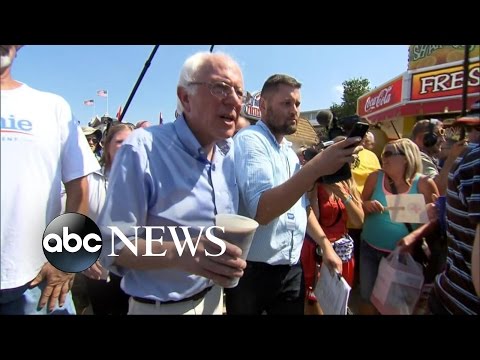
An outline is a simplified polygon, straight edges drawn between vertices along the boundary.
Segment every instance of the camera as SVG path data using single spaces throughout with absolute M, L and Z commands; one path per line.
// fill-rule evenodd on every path
M 342 125 L 342 121 L 338 119 L 334 114 L 330 125 L 328 129 L 328 139 L 331 140 L 339 136 L 344 136 L 347 134 L 346 133 Z
M 334 174 L 330 175 L 323 176 L 317 179 L 317 182 L 322 183 L 326 183 L 328 184 L 333 183 L 350 178 L 351 176 L 350 168 L 349 164 L 344 164 L 341 169 Z M 303 151 L 303 156 L 305 161 L 309 161 L 317 155 L 325 148 L 333 144 L 333 141 L 328 141 L 319 144 L 320 150 L 313 148 L 309 148 Z
M 305 161 L 309 161 L 315 157 L 319 152 L 316 149 L 312 148 L 308 148 L 304 150 L 302 154 L 305 160 Z
M 331 184 L 351 178 L 351 171 L 350 164 L 346 163 L 335 173 L 330 175 L 323 176 L 316 181 L 322 183 Z M 349 125 L 350 129 L 348 137 L 354 137 L 363 138 L 367 132 L 369 128 L 369 124 L 364 122 L 358 121 L 359 117 L 355 115 L 351 117 L 348 117 L 352 119 Z M 315 149 L 306 149 L 303 154 L 306 161 L 310 160 L 320 152 Z M 335 142 L 331 140 L 332 141 L 322 142 L 318 145 L 322 150 Z M 351 147 L 357 146 L 355 144 L 350 146 Z M 338 124 L 336 125 L 340 128 Z M 343 129 L 340 130 L 344 131 Z

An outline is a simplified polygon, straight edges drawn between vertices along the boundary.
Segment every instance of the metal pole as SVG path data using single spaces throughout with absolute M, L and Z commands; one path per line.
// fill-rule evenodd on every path
M 400 135 L 397 130 L 393 122 L 394 121 L 390 121 L 393 128 L 399 140 L 400 139 L 401 139 Z
M 127 111 L 130 104 L 147 70 L 150 65 L 152 60 L 160 45 L 155 45 L 152 51 L 152 52 L 147 60 L 141 73 L 132 91 L 120 116 L 118 120 L 121 121 Z
M 461 116 L 466 116 L 467 108 L 468 83 L 469 77 L 468 78 L 469 70 L 469 45 L 465 45 L 464 57 L 463 72 L 463 81 L 462 102 L 462 111 Z

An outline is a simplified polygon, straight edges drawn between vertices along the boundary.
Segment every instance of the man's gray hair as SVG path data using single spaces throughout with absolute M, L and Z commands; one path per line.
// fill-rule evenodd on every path
M 189 83 L 196 81 L 198 81 L 197 76 L 198 74 L 205 64 L 213 58 L 223 57 L 227 60 L 235 64 L 239 67 L 238 63 L 230 56 L 224 53 L 218 52 L 214 53 L 206 52 L 198 52 L 186 59 L 181 69 L 177 87 L 183 87 L 191 95 L 195 94 L 197 90 L 195 86 L 189 86 Z M 177 96 L 177 111 L 179 115 L 183 113 L 183 106 L 179 98 Z

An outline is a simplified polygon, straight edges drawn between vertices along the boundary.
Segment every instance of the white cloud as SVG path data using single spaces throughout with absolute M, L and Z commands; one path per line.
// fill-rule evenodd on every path
M 332 101 L 339 103 L 337 102 L 341 102 L 341 99 L 343 95 L 343 89 L 344 91 L 343 85 L 337 85 L 332 88 L 332 92 L 334 93 L 334 100 Z

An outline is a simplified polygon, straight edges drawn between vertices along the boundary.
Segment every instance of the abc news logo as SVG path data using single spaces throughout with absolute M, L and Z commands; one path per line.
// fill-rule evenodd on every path
M 54 219 L 47 227 L 44 232 L 42 244 L 44 253 L 48 261 L 59 270 L 66 272 L 76 273 L 87 269 L 97 261 L 101 253 L 102 245 L 101 233 L 98 227 L 93 220 L 84 215 L 76 213 L 65 213 Z
M 100 230 L 93 220 L 84 215 L 76 213 L 65 213 L 54 219 L 44 231 L 42 244 L 44 253 L 48 261 L 59 270 L 74 273 L 84 271 L 94 264 L 100 256 L 102 249 L 102 238 Z M 226 250 L 225 242 L 214 234 L 224 234 L 224 228 L 219 226 L 204 227 L 200 226 L 200 232 L 197 236 L 196 243 L 191 238 L 189 226 L 166 226 L 169 232 L 179 256 L 181 257 L 187 246 L 192 256 L 195 254 L 199 239 L 205 231 L 205 237 L 219 247 L 219 253 L 209 253 L 205 248 L 205 256 L 221 256 Z M 162 243 L 163 237 L 157 239 L 153 238 L 153 230 L 166 231 L 164 226 L 151 226 L 135 227 L 135 241 L 133 242 L 121 232 L 119 228 L 114 226 L 107 226 L 111 229 L 112 241 L 112 253 L 107 256 L 115 256 L 113 244 L 114 236 L 118 237 L 134 255 L 138 257 L 137 241 L 139 227 L 145 229 L 146 253 L 140 256 L 166 256 L 166 250 L 159 254 L 153 253 L 152 243 L 156 241 Z M 179 238 L 177 230 L 183 232 L 184 241 Z

